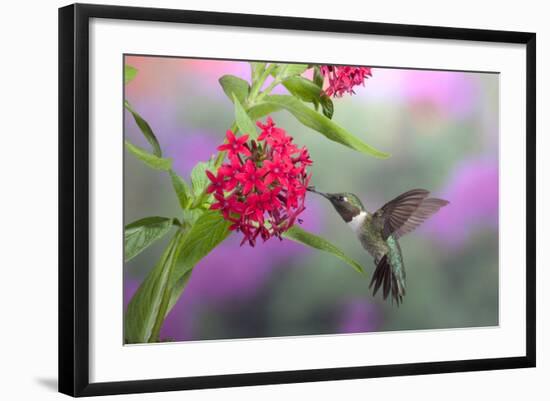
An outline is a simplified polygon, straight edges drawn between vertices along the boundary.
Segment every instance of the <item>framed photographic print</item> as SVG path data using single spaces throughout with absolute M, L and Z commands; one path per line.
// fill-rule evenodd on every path
M 77 4 L 59 9 L 59 191 L 59 391 L 74 396 L 83 396 L 529 367 L 535 364 L 535 34 L 531 33 L 207 12 Z

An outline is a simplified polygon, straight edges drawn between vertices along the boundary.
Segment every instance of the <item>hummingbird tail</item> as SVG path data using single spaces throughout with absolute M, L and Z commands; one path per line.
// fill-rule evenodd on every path
M 386 300 L 391 291 L 392 298 L 398 305 L 403 302 L 403 297 L 405 294 L 405 284 L 402 277 L 398 277 L 393 271 L 389 261 L 387 255 L 384 255 L 377 265 L 370 283 L 369 288 L 374 287 L 373 292 L 373 296 L 375 296 L 381 286 L 383 286 L 383 298 Z

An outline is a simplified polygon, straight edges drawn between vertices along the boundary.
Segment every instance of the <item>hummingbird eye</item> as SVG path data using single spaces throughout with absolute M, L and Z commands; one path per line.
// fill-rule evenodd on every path
M 346 201 L 346 198 L 343 196 L 339 196 L 338 199 L 338 201 L 342 202 Z

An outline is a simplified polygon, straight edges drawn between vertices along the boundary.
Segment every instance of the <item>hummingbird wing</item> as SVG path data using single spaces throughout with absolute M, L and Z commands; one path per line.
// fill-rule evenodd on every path
M 392 234 L 396 239 L 414 230 L 427 219 L 441 208 L 449 203 L 448 201 L 435 198 L 428 198 L 429 191 L 422 189 L 414 189 L 404 193 L 382 206 L 374 215 L 382 229 L 384 239 L 387 239 Z
M 429 195 L 428 191 L 421 189 L 413 189 L 402 194 L 384 205 L 374 213 L 374 217 L 377 221 L 377 224 L 381 227 L 384 239 L 385 239 L 397 231 L 400 227 L 404 225 L 422 202 Z
M 396 239 L 401 237 L 408 233 L 413 231 L 431 216 L 436 213 L 439 209 L 447 205 L 449 202 L 445 200 L 436 198 L 428 198 L 423 201 L 404 224 L 393 233 Z

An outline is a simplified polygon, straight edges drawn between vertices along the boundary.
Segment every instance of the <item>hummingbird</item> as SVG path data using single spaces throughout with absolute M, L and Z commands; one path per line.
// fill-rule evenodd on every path
M 316 191 L 314 187 L 307 187 L 308 191 L 316 193 L 328 199 L 339 214 L 357 236 L 363 247 L 373 257 L 376 267 L 369 285 L 369 289 L 373 288 L 373 296 L 375 296 L 379 289 L 383 287 L 383 298 L 387 299 L 389 293 L 398 305 L 402 303 L 406 290 L 406 276 L 402 253 L 398 239 L 415 229 L 441 208 L 450 203 L 446 200 L 429 197 L 430 192 L 424 189 L 413 189 L 402 194 L 385 204 L 373 213 L 366 210 L 358 196 L 350 192 L 338 193 L 325 193 Z

